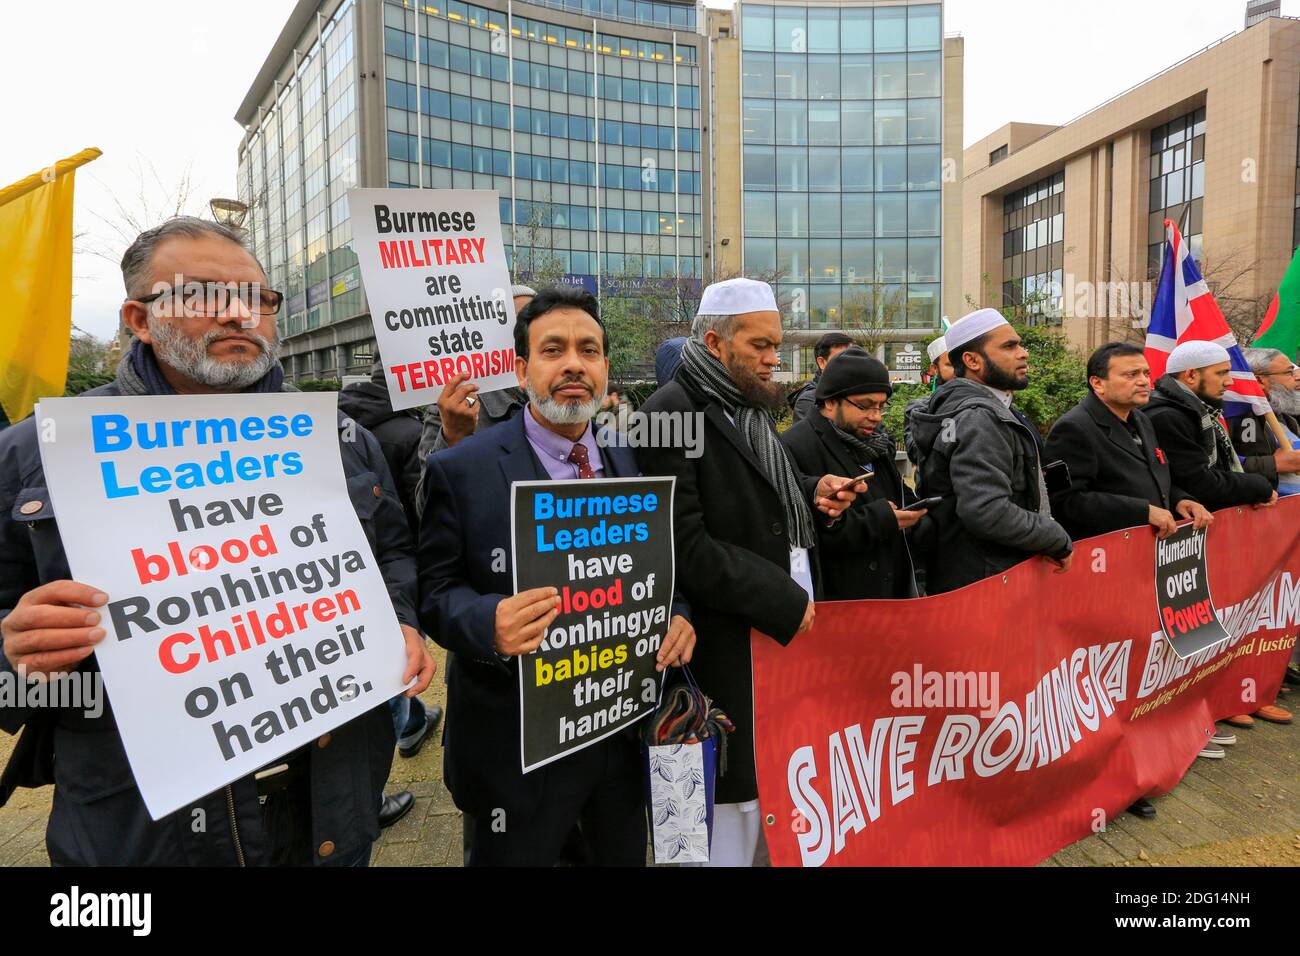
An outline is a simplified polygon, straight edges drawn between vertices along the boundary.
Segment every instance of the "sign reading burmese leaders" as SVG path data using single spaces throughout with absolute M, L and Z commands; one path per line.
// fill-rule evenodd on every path
M 348 196 L 354 242 L 393 407 L 399 410 L 433 403 L 449 378 L 464 373 L 485 392 L 517 385 L 513 344 L 514 310 L 501 234 L 498 194 L 494 191 L 377 189 L 350 189 Z
M 522 770 L 526 773 L 605 738 L 650 713 L 658 702 L 661 676 L 655 669 L 655 657 L 669 626 L 674 588 L 672 505 L 675 478 L 614 478 L 597 480 L 515 482 L 512 487 L 512 530 L 515 593 L 541 587 L 557 587 L 560 598 L 559 612 L 536 651 L 519 659 Z
M 1195 530 L 1191 524 L 1181 526 L 1173 535 L 1156 541 L 1156 598 L 1161 627 L 1168 642 L 1181 660 L 1229 638 L 1218 617 L 1210 591 L 1206 558 L 1207 529 Z
M 95 652 L 135 780 L 154 820 L 257 769 L 401 693 L 406 649 L 388 591 L 361 525 L 342 468 L 336 394 L 283 394 L 203 396 L 58 398 L 40 402 L 42 462 L 73 578 L 106 592 L 105 637 Z M 371 480 L 353 490 L 362 506 L 374 509 L 378 486 Z

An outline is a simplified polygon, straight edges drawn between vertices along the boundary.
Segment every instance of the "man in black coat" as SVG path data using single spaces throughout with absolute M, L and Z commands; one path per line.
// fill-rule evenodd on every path
M 830 360 L 853 344 L 852 339 L 840 332 L 828 332 L 819 339 L 814 348 L 814 360 L 816 367 L 813 378 L 789 394 L 787 401 L 793 412 L 793 422 L 797 423 L 815 413 L 815 389 L 823 371 Z
M 807 552 L 816 544 L 815 522 L 838 515 L 855 499 L 846 477 L 804 475 L 793 465 L 777 436 L 772 415 L 783 399 L 772 379 L 782 338 L 780 315 L 770 285 L 741 277 L 706 288 L 674 381 L 656 391 L 641 409 L 646 415 L 703 416 L 703 455 L 691 458 L 686 448 L 640 448 L 638 456 L 645 474 L 676 476 L 674 517 L 677 577 L 689 603 L 700 641 L 692 668 L 700 686 L 737 724 L 727 743 L 728 772 L 718 780 L 710 865 L 751 865 L 760 835 L 755 769 L 750 631 L 752 627 L 785 645 L 813 622 L 813 569 Z
M 74 706 L 39 710 L 0 703 L 0 729 L 22 735 L 0 782 L 0 805 L 16 786 L 55 785 L 46 838 L 49 857 L 55 865 L 365 865 L 379 830 L 380 797 L 391 766 L 394 734 L 388 707 L 375 707 L 275 763 L 288 768 L 255 780 L 252 773 L 156 821 L 151 820 L 131 771 L 111 706 L 95 717 Z M 292 391 L 283 385 L 274 317 L 281 297 L 267 288 L 264 272 L 235 231 L 211 222 L 182 216 L 139 235 L 121 262 L 127 296 L 121 318 L 136 337 L 113 382 L 85 394 L 107 396 Z M 98 671 L 93 651 L 106 629 L 87 619 L 87 607 L 102 607 L 106 599 L 91 583 L 73 582 L 42 469 L 36 420 L 32 417 L 0 432 L 0 671 L 38 675 Z M 408 663 L 404 679 L 419 678 L 406 694 L 413 696 L 429 684 L 434 665 L 415 626 L 416 569 L 410 533 L 377 440 L 339 415 L 340 450 L 348 491 L 386 584 L 406 642 Z M 216 294 L 194 302 L 174 288 L 175 276 L 196 277 L 249 291 L 249 302 L 233 296 L 218 310 Z
M 816 390 L 818 412 L 786 430 L 780 438 L 801 471 L 808 474 L 839 473 L 856 475 L 871 471 L 866 490 L 834 525 L 818 528 L 817 549 L 821 596 L 828 600 L 908 598 L 916 596 L 916 586 L 904 531 L 918 523 L 926 512 L 900 510 L 906 490 L 894 461 L 895 447 L 881 424 L 892 389 L 885 366 L 862 349 L 854 346 L 835 357 L 823 371 Z
M 1245 474 L 1222 419 L 1224 397 L 1232 377 L 1229 353 L 1222 346 L 1206 341 L 1188 341 L 1177 346 L 1169 355 L 1166 374 L 1156 382 L 1155 391 L 1145 409 L 1167 458 L 1174 483 L 1211 511 L 1243 504 L 1269 505 L 1278 498 L 1270 480 L 1259 474 Z
M 351 384 L 339 393 L 339 410 L 369 431 L 378 441 L 395 483 L 413 538 L 418 535 L 418 517 L 414 501 L 421 470 L 418 449 L 421 437 L 420 413 L 412 409 L 393 410 L 381 359 L 376 356 L 370 381 Z M 442 717 L 442 709 L 439 705 L 426 706 L 420 698 L 402 695 L 390 701 L 400 757 L 414 757 L 437 727 Z M 413 808 L 416 799 L 410 790 L 384 796 L 380 814 L 381 826 L 389 827 Z
M 1162 539 L 1175 531 L 1178 519 L 1192 519 L 1198 529 L 1213 521 L 1207 510 L 1173 483 L 1165 454 L 1158 444 L 1154 429 L 1141 410 L 1151 396 L 1150 370 L 1142 347 L 1115 341 L 1101 346 L 1089 357 L 1087 369 L 1090 392 L 1054 424 L 1046 442 L 1047 458 L 1067 463 L 1071 484 L 1051 494 L 1052 511 L 1075 540 L 1148 523 Z
M 593 296 L 578 290 L 548 290 L 538 295 L 519 315 L 515 330 L 516 370 L 530 402 L 519 415 L 430 456 L 424 479 L 425 506 L 419 547 L 421 619 L 436 641 L 454 653 L 449 664 L 444 778 L 456 804 L 468 816 L 468 864 L 554 866 L 576 824 L 581 826 L 582 841 L 597 865 L 643 866 L 646 842 L 644 780 L 635 728 L 628 728 L 526 774 L 521 771 L 519 658 L 539 647 L 559 605 L 556 588 L 536 588 L 512 595 L 510 486 L 517 481 L 637 476 L 639 469 L 631 450 L 598 440 L 593 421 L 606 390 L 608 339 Z M 657 657 L 660 668 L 690 661 L 695 636 L 690 624 L 676 607 Z
M 351 384 L 341 390 L 339 396 L 339 409 L 373 434 L 379 442 L 395 483 L 413 535 L 418 532 L 418 518 L 414 503 L 414 497 L 423 465 L 418 453 L 422 429 L 419 412 L 413 409 L 393 410 L 381 361 L 375 360 L 370 381 Z
M 1300 451 L 1280 443 L 1263 415 L 1248 413 L 1232 418 L 1230 432 L 1234 447 L 1242 457 L 1243 470 L 1247 473 L 1261 474 L 1276 486 L 1280 476 L 1289 476 L 1300 472 Z M 1282 351 L 1268 348 L 1246 348 L 1243 354 L 1252 372 L 1265 389 L 1270 406 L 1280 423 L 1294 435 L 1300 436 L 1300 424 L 1295 416 L 1300 412 L 1300 393 L 1296 392 L 1295 365 Z

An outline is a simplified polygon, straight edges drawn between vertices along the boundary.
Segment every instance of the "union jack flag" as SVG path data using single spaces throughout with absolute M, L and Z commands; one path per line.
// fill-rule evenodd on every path
M 1262 415 L 1270 410 L 1263 388 L 1251 372 L 1238 344 L 1174 222 L 1165 219 L 1166 241 L 1162 267 L 1152 308 L 1145 346 L 1145 353 L 1154 379 L 1164 375 L 1169 354 L 1177 345 L 1187 341 L 1213 341 L 1228 350 L 1234 379 L 1224 397 L 1224 417 L 1235 417 L 1252 411 Z

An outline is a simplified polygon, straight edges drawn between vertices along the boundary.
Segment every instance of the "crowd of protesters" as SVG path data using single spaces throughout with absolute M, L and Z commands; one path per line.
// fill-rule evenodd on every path
M 647 840 L 643 773 L 636 734 L 623 731 L 525 775 L 520 769 L 518 658 L 536 649 L 559 611 L 554 587 L 512 593 L 509 504 L 512 481 L 673 475 L 677 594 L 656 664 L 662 671 L 690 663 L 696 682 L 735 719 L 726 772 L 717 785 L 710 865 L 749 866 L 763 856 L 752 728 L 751 628 L 785 644 L 811 629 L 821 599 L 900 599 L 955 590 L 1035 558 L 1068 575 L 1077 539 L 1145 524 L 1164 538 L 1184 519 L 1204 528 L 1227 505 L 1271 506 L 1278 482 L 1300 471 L 1300 453 L 1278 446 L 1263 420 L 1248 416 L 1227 427 L 1219 413 L 1231 372 L 1226 351 L 1210 342 L 1175 347 L 1165 375 L 1153 382 L 1142 348 L 1115 341 L 1087 360 L 1088 395 L 1044 436 L 1014 401 L 1034 372 L 1018 333 L 999 312 L 983 308 L 956 321 L 929 349 L 934 392 L 906 406 L 902 454 L 882 421 L 894 390 L 885 366 L 842 333 L 827 334 L 815 347 L 816 377 L 788 397 L 795 424 L 778 433 L 775 415 L 788 400 L 775 378 L 784 331 L 771 285 L 735 278 L 705 288 L 689 337 L 664 342 L 655 357 L 659 386 L 641 412 L 700 416 L 704 454 L 673 447 L 625 448 L 603 439 L 597 413 L 609 403 L 609 339 L 595 298 L 579 290 L 514 287 L 517 387 L 486 393 L 460 376 L 422 414 L 392 410 L 381 371 L 340 394 L 340 447 L 346 476 L 378 476 L 358 487 L 371 546 L 386 550 L 381 566 L 407 645 L 406 695 L 344 724 L 259 772 L 154 822 L 136 788 L 110 705 L 94 719 L 72 711 L 0 707 L 0 729 L 23 734 L 0 782 L 0 804 L 18 786 L 55 785 L 46 844 L 53 864 L 366 865 L 380 829 L 411 809 L 411 794 L 383 795 L 396 743 L 402 756 L 414 755 L 442 721 L 446 784 L 463 816 L 467 865 L 643 864 Z M 220 312 L 193 311 L 177 296 L 144 296 L 167 276 L 265 284 L 266 276 L 235 230 L 183 217 L 141 234 L 123 256 L 124 322 L 135 338 L 112 383 L 86 394 L 116 396 L 292 391 L 281 371 L 274 313 L 250 312 L 236 297 Z M 93 651 L 104 636 L 94 582 L 73 582 L 46 489 L 33 419 L 0 432 L 0 668 L 31 678 L 97 668 Z M 1280 420 L 1296 432 L 1300 400 L 1292 358 L 1266 349 L 1247 352 Z M 434 677 L 426 636 L 447 649 L 447 716 L 415 697 Z M 1290 722 L 1291 714 L 1273 705 L 1225 723 Z M 1236 740 L 1225 726 L 1201 753 L 1211 759 Z

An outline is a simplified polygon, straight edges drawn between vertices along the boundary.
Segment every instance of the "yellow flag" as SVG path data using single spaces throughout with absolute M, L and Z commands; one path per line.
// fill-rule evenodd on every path
M 0 190 L 0 321 L 0 406 L 11 423 L 31 415 L 35 401 L 42 396 L 61 396 L 65 388 L 71 329 L 72 235 L 74 170 L 102 155 L 99 149 L 90 148 Z

